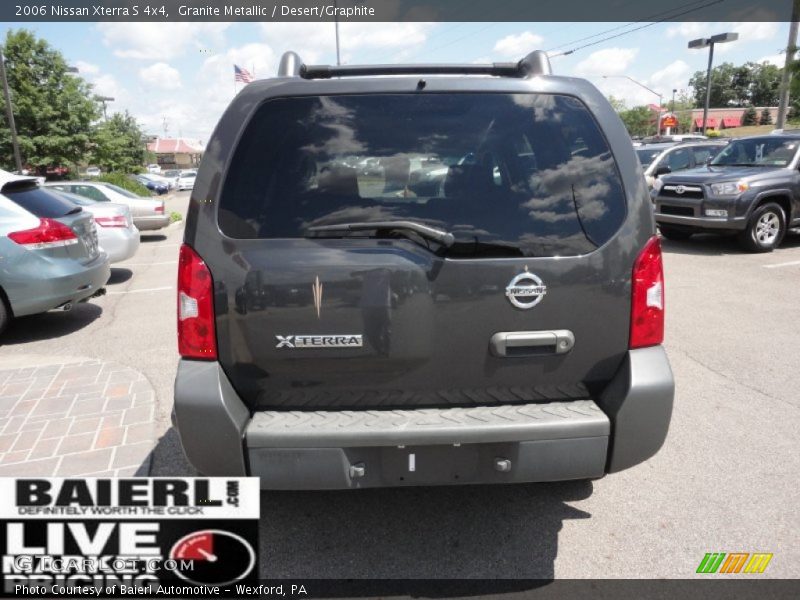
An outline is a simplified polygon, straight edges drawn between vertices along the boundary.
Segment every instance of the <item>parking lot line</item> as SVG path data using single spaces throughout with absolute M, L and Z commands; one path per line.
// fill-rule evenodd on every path
M 779 268 L 783 267 L 800 265 L 800 260 L 796 261 L 792 261 L 781 263 L 777 263 L 773 264 L 763 265 L 764 268 Z
M 120 263 L 119 266 L 123 267 L 136 266 L 140 266 L 163 265 L 171 265 L 176 264 L 179 262 L 176 260 L 172 261 L 164 261 L 144 263 Z
M 170 286 L 161 287 L 140 289 L 120 291 L 108 291 L 106 295 L 116 295 L 132 293 L 147 293 L 152 292 L 172 290 L 174 288 Z

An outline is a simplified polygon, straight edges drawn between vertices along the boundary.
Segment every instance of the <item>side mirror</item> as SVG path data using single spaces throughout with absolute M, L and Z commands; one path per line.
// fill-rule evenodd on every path
M 667 174 L 671 173 L 671 168 L 667 165 L 661 165 L 656 168 L 656 170 L 654 174 L 655 177 L 659 177 L 661 175 Z

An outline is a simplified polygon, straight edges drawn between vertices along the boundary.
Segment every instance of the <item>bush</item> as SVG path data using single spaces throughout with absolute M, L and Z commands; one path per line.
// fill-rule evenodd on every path
M 716 138 L 721 136 L 721 135 L 720 131 L 712 129 L 710 129 L 706 131 L 705 135 L 710 138 Z
M 140 196 L 151 196 L 150 191 L 145 186 L 125 175 L 120 173 L 103 173 L 96 180 L 116 185 Z
M 770 110 L 768 108 L 764 108 L 761 113 L 760 119 L 759 121 L 759 125 L 771 125 L 773 122 Z
M 757 114 L 755 108 L 751 106 L 746 109 L 743 114 L 741 122 L 742 127 L 743 126 L 757 125 Z

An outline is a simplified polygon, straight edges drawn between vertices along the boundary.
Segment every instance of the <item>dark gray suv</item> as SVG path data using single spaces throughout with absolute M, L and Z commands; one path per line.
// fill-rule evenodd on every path
M 258 475 L 265 489 L 302 489 L 542 481 L 595 478 L 633 466 L 656 453 L 666 437 L 673 401 L 673 377 L 662 345 L 664 325 L 663 268 L 648 192 L 626 129 L 601 93 L 585 80 L 552 76 L 545 53 L 535 51 L 517 63 L 476 65 L 307 66 L 292 52 L 283 57 L 279 77 L 248 84 L 227 109 L 210 140 L 193 189 L 179 265 L 178 322 L 180 362 L 175 385 L 174 422 L 189 462 L 204 475 Z
M 675 240 L 687 239 L 695 232 L 736 233 L 742 246 L 750 252 L 770 252 L 780 244 L 788 228 L 800 226 L 800 134 L 780 134 L 742 138 L 732 141 L 707 166 L 661 177 L 654 189 L 656 220 L 664 237 Z

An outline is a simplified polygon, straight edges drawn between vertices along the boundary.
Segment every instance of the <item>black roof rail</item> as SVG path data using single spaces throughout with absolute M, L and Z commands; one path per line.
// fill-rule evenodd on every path
M 518 62 L 482 64 L 392 64 L 335 66 L 331 65 L 303 65 L 296 53 L 288 52 L 283 55 L 279 72 L 280 76 L 297 75 L 305 79 L 326 79 L 337 77 L 388 75 L 442 75 L 446 74 L 483 75 L 523 78 L 551 74 L 550 64 L 546 52 L 535 50 Z

